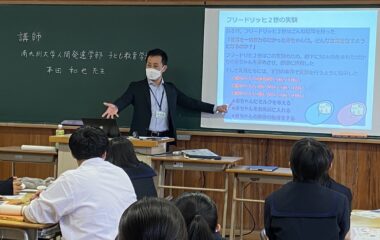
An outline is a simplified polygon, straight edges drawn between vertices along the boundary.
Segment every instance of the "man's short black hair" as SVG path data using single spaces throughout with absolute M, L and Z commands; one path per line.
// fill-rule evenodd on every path
M 309 181 L 320 182 L 323 175 L 328 171 L 329 165 L 329 155 L 325 144 L 321 143 L 316 140 L 312 138 L 303 138 L 295 143 L 293 146 L 290 157 L 290 165 L 293 175 L 294 181 L 303 182 Z
M 167 65 L 168 59 L 168 57 L 166 53 L 162 50 L 157 48 L 158 49 L 154 49 L 150 50 L 147 54 L 146 61 L 147 62 L 148 57 L 151 56 L 161 56 L 162 60 L 162 64 L 165 65 Z
M 71 152 L 75 159 L 80 160 L 86 160 L 91 158 L 100 157 L 105 153 L 108 147 L 109 142 L 107 137 L 104 131 L 98 128 L 86 126 L 76 130 L 71 136 L 69 140 L 69 145 Z

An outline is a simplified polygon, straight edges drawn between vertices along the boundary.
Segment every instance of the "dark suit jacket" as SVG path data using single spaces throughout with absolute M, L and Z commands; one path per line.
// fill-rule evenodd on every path
M 289 182 L 281 188 L 270 195 L 265 201 L 264 214 L 264 222 L 266 233 L 270 240 L 279 240 L 283 239 L 300 240 L 343 240 L 350 227 L 350 216 L 348 202 L 347 198 L 342 194 L 334 191 L 322 186 L 318 183 L 311 183 Z
M 9 178 L 9 179 L 4 181 L 0 181 L 0 195 L 13 195 L 13 178 Z
M 146 79 L 131 83 L 123 95 L 113 103 L 119 108 L 119 112 L 131 104 L 134 106 L 133 116 L 130 130 L 130 134 L 136 131 L 142 136 L 146 135 L 150 124 L 151 116 L 151 101 L 148 81 Z M 176 88 L 174 84 L 164 81 L 164 86 L 167 98 L 169 111 L 168 117 L 170 137 L 176 138 L 176 129 L 175 120 L 177 104 L 186 108 L 202 112 L 213 113 L 214 105 L 197 100 L 189 97 Z

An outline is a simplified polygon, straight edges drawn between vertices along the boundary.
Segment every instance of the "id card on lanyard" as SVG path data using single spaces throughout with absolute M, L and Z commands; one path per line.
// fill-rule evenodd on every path
M 164 92 L 165 92 L 163 89 L 162 94 L 160 102 L 158 100 L 152 89 L 149 87 L 150 90 L 154 98 L 156 103 L 159 108 L 159 110 L 155 112 L 155 117 L 158 119 L 165 119 L 166 117 L 166 112 L 162 111 L 162 104 L 164 96 Z

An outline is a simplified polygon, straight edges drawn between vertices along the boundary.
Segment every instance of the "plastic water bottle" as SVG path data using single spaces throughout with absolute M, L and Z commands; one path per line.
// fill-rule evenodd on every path
M 63 127 L 63 125 L 61 124 L 59 124 L 58 127 L 55 132 L 56 134 L 56 136 L 64 135 L 65 133 Z

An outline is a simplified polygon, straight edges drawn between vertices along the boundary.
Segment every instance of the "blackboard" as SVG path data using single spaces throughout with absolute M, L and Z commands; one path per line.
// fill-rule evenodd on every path
M 105 109 L 102 103 L 106 101 L 113 101 L 124 92 L 130 82 L 145 78 L 145 57 L 148 50 L 155 48 L 163 48 L 169 55 L 168 69 L 164 76 L 165 81 L 173 82 L 186 94 L 197 99 L 201 99 L 203 41 L 204 7 L 198 6 L 77 6 L 45 5 L 0 5 L 0 63 L 1 69 L 0 122 L 51 123 L 58 123 L 66 119 L 79 119 L 83 117 L 99 117 Z M 180 109 L 177 118 L 178 129 L 200 129 L 200 114 Z M 132 106 L 122 112 L 118 121 L 121 126 L 129 126 L 131 118 Z

